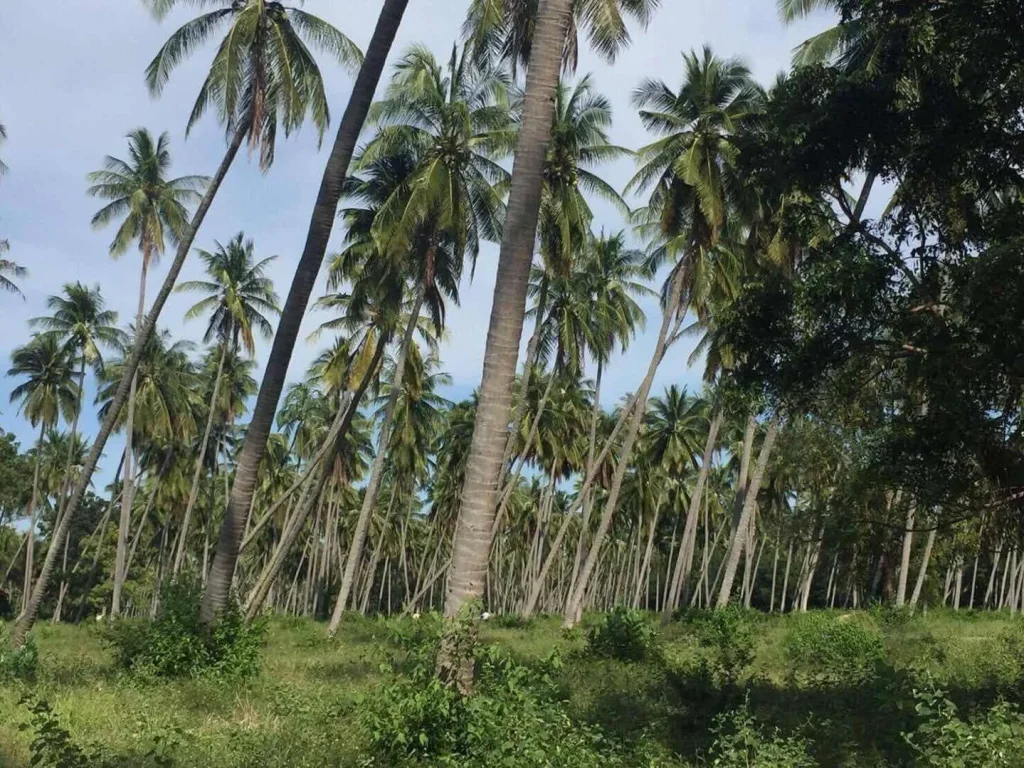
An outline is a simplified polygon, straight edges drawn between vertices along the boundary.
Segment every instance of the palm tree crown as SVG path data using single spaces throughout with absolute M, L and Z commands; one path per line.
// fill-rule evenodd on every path
M 196 99 L 186 129 L 190 130 L 212 103 L 230 135 L 239 125 L 248 126 L 250 146 L 260 149 L 260 165 L 265 171 L 273 163 L 278 125 L 283 128 L 286 136 L 300 127 L 308 114 L 322 139 L 330 121 L 329 108 L 320 70 L 310 51 L 311 46 L 334 56 L 345 67 L 356 68 L 363 56 L 355 44 L 332 25 L 296 7 L 268 0 L 145 0 L 158 19 L 178 5 L 218 6 L 183 25 L 169 38 L 146 69 L 146 82 L 152 94 L 160 94 L 175 67 L 218 31 L 227 28 Z
M 45 427 L 53 427 L 62 415 L 66 420 L 72 418 L 78 405 L 79 388 L 76 384 L 72 358 L 53 335 L 36 335 L 28 344 L 13 351 L 11 358 L 12 364 L 6 375 L 27 378 L 10 392 L 11 403 L 20 401 L 19 412 L 25 415 L 33 426 L 41 424 Z
M 82 366 L 93 366 L 98 372 L 103 366 L 102 348 L 121 348 L 126 341 L 126 334 L 117 327 L 118 312 L 106 309 L 99 285 L 90 288 L 79 282 L 64 285 L 63 295 L 54 295 L 47 298 L 46 306 L 52 315 L 31 319 L 30 325 L 42 329 L 46 335 L 52 335 L 80 357 Z
M 225 246 L 218 242 L 213 253 L 203 250 L 198 251 L 210 279 L 205 281 L 188 281 L 178 286 L 176 291 L 195 291 L 208 294 L 187 311 L 185 319 L 191 319 L 208 312 L 210 316 L 203 342 L 210 343 L 215 339 L 237 350 L 241 345 L 251 357 L 255 351 L 254 330 L 267 340 L 274 332 L 268 316 L 279 315 L 278 298 L 270 278 L 266 277 L 266 268 L 278 257 L 272 256 L 257 261 L 254 252 L 254 243 L 240 232 Z
M 168 180 L 167 175 L 171 162 L 168 133 L 163 133 L 155 142 L 148 130 L 140 128 L 128 133 L 129 157 L 127 161 L 109 155 L 104 162 L 104 169 L 89 174 L 89 195 L 111 201 L 93 216 L 92 225 L 98 229 L 123 216 L 123 221 L 109 247 L 113 256 L 120 256 L 136 241 L 143 252 L 148 249 L 154 254 L 162 253 L 168 243 L 175 245 L 189 223 L 186 204 L 196 202 L 207 179 L 191 175 Z

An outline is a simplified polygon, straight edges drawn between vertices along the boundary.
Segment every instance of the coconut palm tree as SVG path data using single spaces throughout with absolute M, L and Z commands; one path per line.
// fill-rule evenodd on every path
M 508 80 L 505 71 L 490 65 L 477 66 L 469 56 L 454 47 L 446 65 L 442 66 L 428 49 L 414 45 L 400 59 L 382 100 L 374 104 L 367 119 L 379 129 L 357 161 L 357 169 L 371 169 L 380 160 L 396 154 L 413 157 L 410 172 L 378 206 L 371 231 L 376 242 L 386 246 L 384 255 L 405 253 L 418 239 L 447 237 L 453 242 L 458 260 L 468 254 L 475 266 L 480 240 L 496 241 L 500 237 L 503 208 L 501 197 L 510 176 L 497 162 L 511 154 L 516 134 L 508 101 Z
M 133 245 L 137 245 L 142 257 L 138 305 L 135 322 L 136 329 L 142 329 L 145 313 L 146 281 L 150 264 L 163 253 L 168 243 L 175 245 L 188 227 L 187 203 L 198 202 L 205 179 L 193 176 L 168 179 L 167 172 L 171 163 L 168 134 L 164 133 L 154 142 L 152 135 L 145 129 L 137 129 L 129 134 L 129 162 L 108 155 L 103 170 L 90 173 L 88 194 L 111 201 L 92 218 L 93 227 L 103 227 L 119 218 L 123 219 L 110 246 L 110 252 L 115 258 L 123 254 Z M 133 380 L 129 390 L 123 491 L 118 543 L 119 561 L 123 562 L 125 557 L 134 483 L 132 435 L 136 401 L 136 384 Z M 120 613 L 120 590 L 116 588 L 110 614 L 115 617 Z
M 173 564 L 173 573 L 177 575 L 183 562 L 187 531 L 197 499 L 210 435 L 213 428 L 226 358 L 243 348 L 251 357 L 255 352 L 255 332 L 269 340 L 273 332 L 269 317 L 279 313 L 278 300 L 271 280 L 265 274 L 269 264 L 278 257 L 272 256 L 256 261 L 253 241 L 240 232 L 225 246 L 217 242 L 214 252 L 198 250 L 209 279 L 204 281 L 188 281 L 178 286 L 177 291 L 192 291 L 207 294 L 186 312 L 185 319 L 193 319 L 206 313 L 210 315 L 204 337 L 205 344 L 216 340 L 219 350 L 219 357 L 203 436 L 196 459 L 194 474 Z
M 526 306 L 527 289 L 542 195 L 547 146 L 554 121 L 553 99 L 557 91 L 574 5 L 570 0 L 546 0 L 524 26 L 512 13 L 514 3 L 503 2 L 501 12 L 491 18 L 503 51 L 514 58 L 526 52 L 514 41 L 524 39 L 524 29 L 531 29 L 527 71 L 520 132 L 514 162 L 483 368 L 477 415 L 447 589 L 445 613 L 451 619 L 459 614 L 467 602 L 479 598 L 483 591 L 496 507 L 496 488 L 503 463 L 518 352 Z M 654 2 L 602 2 L 608 14 L 581 14 L 597 50 L 610 59 L 627 40 L 623 25 L 608 25 L 607 20 L 621 17 L 620 12 L 630 13 L 645 23 Z M 468 664 L 457 663 L 455 649 L 446 646 L 439 657 L 439 672 L 467 688 L 471 683 L 472 671 Z M 580 2 L 576 8 L 595 7 L 593 3 Z
M 123 498 L 134 479 L 128 476 L 130 451 L 158 440 L 164 443 L 187 440 L 195 430 L 194 403 L 197 386 L 194 367 L 189 358 L 193 345 L 185 341 L 173 342 L 168 331 L 152 336 L 143 349 L 144 354 L 136 369 L 136 409 L 140 417 L 134 420 L 131 409 L 119 415 L 113 424 L 126 432 L 126 448 L 122 492 L 122 523 L 116 560 L 112 609 L 118 605 L 126 576 L 128 532 L 131 520 L 131 508 L 123 509 Z M 100 417 L 104 419 L 115 408 L 118 388 L 130 365 L 131 354 L 126 344 L 122 357 L 107 362 L 103 372 L 97 402 L 101 403 Z
M 186 125 L 186 134 L 212 105 L 229 135 L 241 131 L 248 139 L 251 148 L 259 150 L 261 169 L 266 170 L 273 164 L 278 127 L 288 136 L 310 118 L 321 140 L 328 127 L 330 115 L 321 73 L 308 48 L 312 47 L 335 58 L 342 66 L 353 71 L 363 59 L 358 47 L 334 26 L 298 7 L 259 0 L 215 0 L 196 4 L 194 0 L 145 0 L 158 20 L 178 5 L 218 6 L 183 25 L 171 35 L 146 69 L 146 82 L 152 94 L 160 95 L 173 70 L 213 36 L 224 33 Z
M 34 543 L 37 520 L 37 508 L 40 498 L 40 476 L 43 440 L 47 430 L 55 426 L 62 416 L 67 420 L 73 418 L 80 399 L 79 386 L 75 381 L 74 363 L 67 349 L 53 335 L 37 335 L 25 346 L 15 349 L 11 357 L 12 364 L 6 375 L 26 378 L 11 391 L 10 402 L 20 402 L 19 413 L 24 415 L 33 427 L 39 426 L 39 435 L 36 447 L 32 492 L 27 513 L 29 525 L 26 535 L 24 581 L 22 610 L 26 610 L 32 589 Z
M 709 251 L 717 242 L 742 189 L 734 169 L 736 149 L 730 137 L 760 105 L 761 92 L 752 82 L 747 67 L 737 60 L 721 61 L 706 46 L 699 57 L 695 52 L 684 55 L 685 79 L 677 93 L 660 81 L 647 80 L 637 89 L 633 100 L 640 108 L 640 117 L 647 128 L 663 136 L 637 153 L 640 167 L 629 186 L 636 191 L 653 187 L 646 209 L 639 214 L 643 227 L 654 236 L 653 260 L 675 260 L 663 290 L 663 319 L 652 358 L 638 391 L 633 410 L 623 417 L 629 419 L 615 472 L 595 538 L 566 605 L 565 626 L 572 626 L 578 619 L 587 585 L 597 563 L 601 546 L 612 521 L 631 453 L 638 435 L 655 374 L 670 345 L 677 339 L 686 311 L 685 303 L 706 280 L 701 279 Z
M 203 599 L 201 617 L 207 623 L 214 621 L 226 604 L 259 470 L 264 454 L 302 320 L 325 255 L 348 167 L 408 0 L 385 0 L 375 29 L 328 159 L 312 214 L 306 241 L 283 309 L 275 340 L 238 461 L 233 485 L 212 568 Z
M 41 329 L 43 333 L 53 336 L 66 347 L 78 364 L 78 387 L 80 400 L 76 408 L 70 431 L 70 442 L 72 445 L 77 434 L 78 419 L 81 414 L 86 368 L 91 366 L 95 374 L 99 374 L 103 368 L 103 349 L 121 349 L 127 340 L 126 334 L 117 327 L 118 312 L 106 309 L 99 285 L 90 288 L 79 282 L 63 286 L 63 295 L 54 295 L 47 298 L 46 306 L 51 315 L 31 319 L 28 325 Z M 67 491 L 67 483 L 59 495 L 59 506 L 62 513 Z

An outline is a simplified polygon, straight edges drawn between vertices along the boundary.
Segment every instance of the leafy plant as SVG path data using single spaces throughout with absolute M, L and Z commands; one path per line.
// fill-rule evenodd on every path
M 874 674 L 878 663 L 884 659 L 885 651 L 881 633 L 875 625 L 852 614 L 835 617 L 829 614 L 812 612 L 794 618 L 785 640 L 785 653 L 793 668 L 794 673 L 802 673 L 817 681 L 832 683 L 858 682 Z
M 595 656 L 613 658 L 623 661 L 638 662 L 646 659 L 657 653 L 657 645 L 655 633 L 642 613 L 623 607 L 616 607 L 606 615 L 601 623 L 588 630 L 586 643 L 587 652 Z
M 75 743 L 67 729 L 63 726 L 47 701 L 26 697 L 20 702 L 27 706 L 31 714 L 29 722 L 21 725 L 19 729 L 33 732 L 33 736 L 30 744 L 31 764 L 36 768 L 89 768 L 103 763 L 101 756 L 94 750 L 86 750 Z
M 30 681 L 34 679 L 38 670 L 39 660 L 38 646 L 32 636 L 27 637 L 25 643 L 18 648 L 14 649 L 10 646 L 9 634 L 4 625 L 0 623 L 0 680 L 17 680 Z
M 749 704 L 745 702 L 743 706 L 718 716 L 714 728 L 716 738 L 711 750 L 711 765 L 720 768 L 814 768 L 817 764 L 808 754 L 809 743 L 805 739 L 794 736 L 783 737 L 777 728 L 770 732 L 758 724 L 749 709 Z
M 263 619 L 247 623 L 237 605 L 231 604 L 212 627 L 204 626 L 199 620 L 201 586 L 194 580 L 186 579 L 167 584 L 162 593 L 162 609 L 154 621 L 122 621 L 114 623 L 106 632 L 105 639 L 113 649 L 116 665 L 139 674 L 165 678 L 186 677 L 208 674 L 245 678 L 259 672 L 261 653 L 266 638 L 266 623 Z
M 683 619 L 697 639 L 702 652 L 700 662 L 709 676 L 727 683 L 736 683 L 747 671 L 754 660 L 757 635 L 754 624 L 748 612 L 736 606 L 729 606 L 720 610 L 688 612 Z
M 999 768 L 1024 765 L 1024 717 L 1017 708 L 1005 702 L 999 702 L 982 714 L 966 721 L 961 718 L 955 704 L 947 698 L 944 691 L 933 687 L 915 691 L 916 711 L 923 721 L 912 734 L 903 734 L 917 756 L 917 765 L 939 768 Z

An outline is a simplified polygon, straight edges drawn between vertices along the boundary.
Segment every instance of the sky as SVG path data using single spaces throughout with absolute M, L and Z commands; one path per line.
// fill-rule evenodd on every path
M 19 282 L 25 298 L 0 293 L 0 363 L 6 371 L 11 351 L 28 340 L 28 319 L 45 314 L 45 300 L 68 282 L 99 283 L 109 308 L 118 311 L 123 324 L 132 319 L 138 299 L 140 257 L 132 250 L 114 261 L 107 250 L 114 230 L 93 231 L 89 220 L 102 203 L 86 195 L 88 173 L 101 167 L 105 155 L 127 156 L 126 133 L 139 126 L 171 135 L 172 175 L 213 174 L 224 152 L 224 133 L 211 113 L 185 137 L 185 123 L 214 52 L 213 44 L 199 50 L 175 72 L 158 100 L 147 93 L 142 72 L 171 32 L 197 13 L 188 3 L 159 23 L 151 18 L 141 0 L 6 0 L 0 8 L 0 120 L 9 134 L 0 156 L 11 170 L 0 182 L 0 239 L 10 240 L 9 258 L 30 270 Z M 758 81 L 768 85 L 788 65 L 794 46 L 833 21 L 823 14 L 786 27 L 778 19 L 774 0 L 663 0 L 648 30 L 633 28 L 633 43 L 611 66 L 586 50 L 580 57 L 578 76 L 592 72 L 595 89 L 610 98 L 614 112 L 613 143 L 634 149 L 650 141 L 629 101 L 640 80 L 653 76 L 677 89 L 682 77 L 682 53 L 708 44 L 718 56 L 742 58 Z M 311 125 L 287 140 L 280 136 L 274 166 L 264 175 L 243 150 L 227 177 L 195 242 L 206 250 L 242 231 L 254 240 L 258 257 L 278 255 L 269 272 L 281 297 L 286 294 L 301 250 L 336 122 L 320 147 Z M 497 262 L 497 246 L 486 244 L 482 250 L 473 282 L 461 285 L 461 306 L 448 308 L 448 335 L 441 352 L 443 367 L 453 378 L 447 397 L 464 398 L 479 384 Z M 393 62 L 410 44 L 424 44 L 445 58 L 458 35 L 469 0 L 411 0 L 390 57 Z M 645 302 L 648 326 L 606 370 L 602 398 L 607 406 L 637 387 L 646 370 L 660 321 L 656 301 Z M 377 0 L 306 0 L 303 9 L 330 21 L 365 50 L 382 4 Z M 699 390 L 701 367 L 686 365 L 693 345 L 684 340 L 668 353 L 655 380 L 654 394 L 673 382 Z M 184 313 L 197 297 L 174 293 L 165 306 L 158 326 L 199 343 L 206 325 L 201 320 L 184 321 Z M 37 435 L 8 397 L 17 380 L 0 377 L 0 429 L 14 433 L 26 449 Z M 339 120 L 350 94 L 353 77 L 319 56 L 333 117 Z M 298 381 L 321 346 L 305 339 L 327 316 L 308 312 L 288 377 Z M 116 436 L 109 441 L 94 485 L 99 489 L 112 478 L 124 441 Z M 610 207 L 597 204 L 594 229 L 612 232 L 627 228 L 624 219 Z M 633 168 L 628 159 L 603 168 L 603 177 L 622 190 Z M 155 296 L 171 257 L 150 270 L 148 296 Z M 86 410 L 79 425 L 89 438 L 99 429 L 94 409 Z M 192 255 L 180 276 L 181 281 L 202 278 L 200 262 Z M 270 342 L 258 343 L 257 361 L 266 361 Z M 336 249 L 342 234 L 337 226 L 328 253 Z M 91 403 L 95 391 L 88 385 L 85 398 Z M 322 277 L 313 298 L 324 292 Z

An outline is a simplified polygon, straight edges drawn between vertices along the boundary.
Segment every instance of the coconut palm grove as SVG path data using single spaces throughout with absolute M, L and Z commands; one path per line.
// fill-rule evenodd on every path
M 0 766 L 49 768 L 205 766 L 744 767 L 1024 766 L 1024 7 L 1019 0 L 668 0 L 122 0 L 104 11 L 85 3 L 8 9 L 0 22 L 22 67 L 0 94 L 0 306 L 4 357 L 0 453 Z M 70 65 L 30 64 L 48 49 Z

